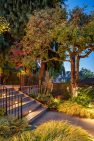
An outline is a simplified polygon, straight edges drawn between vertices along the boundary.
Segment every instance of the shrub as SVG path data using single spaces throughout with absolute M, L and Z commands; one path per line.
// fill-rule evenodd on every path
M 8 117 L 4 118 L 1 118 L 0 121 L 0 136 L 6 138 L 16 134 L 20 133 L 24 131 L 27 126 L 28 128 L 28 125 L 25 119 L 21 119 L 23 120 L 19 119 L 21 120 L 16 119 L 13 117 Z
M 91 141 L 93 140 L 92 137 L 89 136 L 87 132 L 82 129 L 75 126 L 73 126 L 70 124 L 66 122 L 51 121 L 46 123 L 45 123 L 37 128 L 34 132 L 34 139 L 33 137 L 32 141 Z
M 22 134 L 18 136 L 14 136 L 11 140 L 12 141 L 32 141 L 32 136 L 33 138 L 32 132 L 26 132 L 22 133 Z
M 77 103 L 82 105 L 86 107 L 88 107 L 92 100 L 94 100 L 94 87 L 91 86 L 87 88 L 79 88 L 78 91 L 78 96 L 72 99 L 72 100 L 77 102 Z
M 3 117 L 5 113 L 5 109 L 4 108 L 0 108 L 0 117 Z
M 55 98 L 51 95 L 53 94 L 47 93 L 45 94 L 41 93 L 37 93 L 39 94 L 31 94 L 30 96 L 41 102 L 50 109 L 57 109 L 61 102 L 61 98 L 59 97 Z
M 25 132 L 23 133 L 19 136 L 18 136 L 12 137 L 14 138 L 10 141 L 93 141 L 92 135 L 91 137 L 85 130 L 84 130 L 78 127 L 72 125 L 66 122 L 56 121 L 52 121 L 45 123 L 41 125 L 36 129 L 33 131 L 29 132 Z
M 44 104 L 50 109 L 57 109 L 61 102 L 61 99 L 59 98 L 54 98 L 51 94 L 47 93 L 45 94 L 47 95 L 43 94 L 38 94 L 38 95 L 36 99 L 40 101 Z
M 0 136 L 7 137 L 11 135 L 11 132 L 9 127 L 9 123 L 7 119 L 5 118 L 1 118 L 0 121 Z
M 57 110 L 59 105 L 61 104 L 61 99 L 60 98 L 56 98 L 50 97 L 52 98 L 48 101 L 50 102 L 46 104 L 48 104 L 48 108 L 51 109 L 56 109 Z
M 67 114 L 72 116 L 76 116 L 86 118 L 94 118 L 94 111 L 92 109 L 84 107 L 85 106 L 80 105 L 75 102 L 71 101 L 65 101 L 65 102 L 59 105 L 58 107 L 58 111 L 63 112 Z
M 35 99 L 37 98 L 38 94 L 32 92 L 32 93 L 29 94 L 29 96 Z

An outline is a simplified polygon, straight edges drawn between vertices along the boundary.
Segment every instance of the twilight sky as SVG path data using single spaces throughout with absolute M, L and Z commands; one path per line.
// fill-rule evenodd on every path
M 67 8 L 70 10 L 76 6 L 78 6 L 82 7 L 87 6 L 87 7 L 85 11 L 88 13 L 89 13 L 89 12 L 94 10 L 94 0 L 67 0 L 66 5 L 67 3 Z M 80 65 L 80 70 L 83 66 L 83 68 L 86 68 L 94 72 L 94 52 L 90 54 L 88 58 L 82 59 L 81 58 Z M 66 71 L 69 71 L 70 69 L 70 63 L 64 63 L 64 65 L 66 69 Z

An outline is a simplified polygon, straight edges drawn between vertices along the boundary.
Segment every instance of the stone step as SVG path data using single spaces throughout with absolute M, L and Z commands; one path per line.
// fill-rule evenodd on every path
M 16 94 L 11 95 L 13 94 L 10 95 L 7 95 L 7 102 L 9 100 L 13 100 L 17 98 L 18 96 L 21 97 L 25 97 L 24 94 L 18 94 L 20 93 Z M 2 97 L 4 98 L 0 97 L 0 103 L 4 100 L 5 101 L 6 100 L 6 96 Z
M 15 98 L 15 96 L 14 97 L 13 96 L 7 99 L 7 105 L 9 107 L 9 106 L 12 106 L 15 105 L 15 102 L 17 102 L 18 101 L 18 98 Z M 22 100 L 23 102 L 27 102 L 30 101 L 30 98 L 29 97 L 26 97 L 24 95 L 19 95 L 19 102 L 20 102 L 20 99 L 22 97 Z M 0 101 L 0 107 L 2 107 L 3 106 L 3 104 L 6 105 L 6 100 L 5 99 L 2 99 L 2 101 Z M 22 96 L 23 96 L 23 97 Z
M 41 104 L 37 104 L 35 103 L 30 106 L 30 107 L 23 109 L 23 116 L 25 116 L 40 108 L 41 106 Z
M 16 95 L 18 92 L 14 90 L 10 91 L 7 91 L 7 97 L 14 95 Z M 0 99 L 3 99 L 1 98 L 6 96 L 6 92 L 2 92 L 0 95 Z
M 3 88 L 0 88 L 0 94 L 1 94 L 7 91 L 6 90 L 5 87 L 3 91 Z M 13 91 L 15 89 L 13 88 L 7 88 L 8 91 Z
M 36 110 L 42 106 L 40 105 L 36 105 L 36 102 L 34 101 L 31 102 L 31 101 L 27 103 L 22 106 L 22 113 L 23 117 L 27 115 L 33 111 Z M 10 113 L 9 113 L 9 109 L 8 112 L 9 114 L 13 113 L 11 114 L 15 116 L 17 116 L 18 114 L 18 108 L 14 108 L 13 110 L 11 109 Z M 19 115 L 21 114 L 21 107 L 19 107 Z M 16 115 L 15 114 L 16 111 Z
M 35 110 L 31 109 L 31 111 L 28 115 L 27 113 L 27 116 L 25 116 L 30 123 L 37 119 L 37 118 L 43 114 L 47 111 L 48 111 L 48 109 L 44 107 L 43 106 L 41 103 L 35 100 L 36 104 L 36 105 L 40 105 L 35 107 L 37 108 L 33 109 Z M 29 97 L 31 100 L 34 100 L 33 98 Z M 25 92 L 24 95 L 26 96 Z M 23 92 L 22 91 L 22 93 L 23 93 Z
M 22 95 L 23 100 L 21 101 L 23 101 L 22 106 L 22 115 L 26 117 L 29 122 L 30 123 L 31 123 L 44 113 L 47 111 L 47 108 L 43 107 L 43 105 L 39 102 L 30 97 L 26 94 L 26 92 L 24 93 L 20 91 L 13 90 L 13 95 L 9 95 L 11 96 L 7 98 L 8 101 L 6 102 L 8 102 L 10 98 L 12 100 L 13 97 L 15 100 L 15 95 L 19 96 L 20 98 Z M 9 108 L 8 106 L 8 114 L 13 114 L 11 115 L 18 116 L 18 111 L 20 116 L 21 112 L 21 105 L 19 102 L 19 107 L 18 109 L 18 105 L 17 103 L 15 107 L 15 104 L 10 106 Z M 15 114 L 16 112 L 16 115 Z
M 41 106 L 41 107 L 27 115 L 26 118 L 28 120 L 29 124 L 33 125 L 31 124 L 34 123 L 36 119 L 37 120 L 42 114 L 45 114 L 45 111 L 46 113 L 48 109 Z
M 10 91 L 10 93 L 7 93 L 7 99 L 11 97 L 20 96 L 25 97 L 23 96 L 30 97 L 28 95 L 20 91 L 13 90 L 15 91 Z M 6 99 L 6 93 L 2 93 L 4 94 L 1 94 L 0 99 L 1 100 L 3 99 L 1 98 Z
M 13 94 L 17 94 L 19 92 L 16 90 L 8 90 L 7 93 L 8 96 L 10 94 L 8 93 Z M 0 94 L 1 95 L 6 94 L 6 92 L 2 92 L 2 94 Z

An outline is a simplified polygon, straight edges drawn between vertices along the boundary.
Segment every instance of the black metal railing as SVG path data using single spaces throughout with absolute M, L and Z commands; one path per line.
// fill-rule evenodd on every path
M 32 90 L 33 86 L 21 86 L 21 90 L 19 87 L 19 90 L 28 95 L 32 92 Z
M 14 91 L 13 90 L 13 89 L 5 87 L 7 86 L 2 86 L 2 88 L 0 92 L 1 97 L 0 98 L 0 107 L 4 109 L 5 113 L 4 115 L 6 116 L 7 115 L 12 115 L 19 119 L 19 118 L 23 118 L 23 99 L 21 95 L 19 95 Z

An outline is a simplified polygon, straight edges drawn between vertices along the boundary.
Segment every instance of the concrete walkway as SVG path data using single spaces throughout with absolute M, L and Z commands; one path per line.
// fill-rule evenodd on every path
M 94 136 L 94 119 L 88 119 L 78 118 L 66 115 L 66 114 L 58 112 L 50 111 L 46 111 L 46 113 L 39 116 L 35 121 L 34 121 L 30 123 L 34 126 L 38 126 L 43 123 L 51 120 L 62 121 L 67 121 L 74 125 L 80 126 L 81 127 L 86 130 L 88 131 L 86 132 L 88 132 L 92 135 Z

